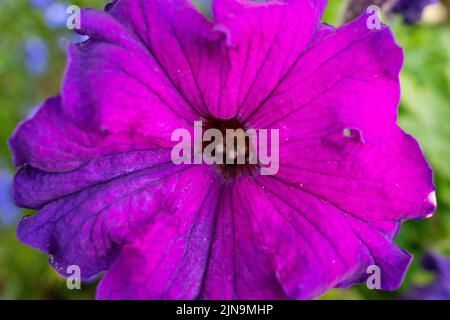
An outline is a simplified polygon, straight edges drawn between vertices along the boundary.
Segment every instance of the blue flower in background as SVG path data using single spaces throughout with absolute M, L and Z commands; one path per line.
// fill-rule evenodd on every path
M 6 225 L 6 226 L 16 223 L 20 214 L 20 210 L 14 205 L 11 194 L 11 189 L 13 176 L 8 171 L 4 169 L 0 169 L 0 225 Z
M 436 277 L 428 286 L 414 286 L 404 297 L 405 299 L 412 300 L 450 300 L 450 259 L 435 252 L 429 252 L 422 258 L 422 264 L 425 269 L 433 272 Z
M 68 15 L 66 11 L 68 6 L 67 3 L 51 0 L 30 0 L 31 5 L 36 8 L 40 10 L 43 14 L 45 22 L 49 28 L 60 28 L 65 26 Z
M 27 68 L 29 72 L 35 75 L 39 75 L 44 73 L 47 69 L 48 65 L 48 47 L 46 43 L 42 39 L 38 38 L 31 38 L 26 40 L 24 45 L 26 64 Z

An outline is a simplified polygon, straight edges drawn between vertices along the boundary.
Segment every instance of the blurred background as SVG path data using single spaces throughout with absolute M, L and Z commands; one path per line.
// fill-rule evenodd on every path
M 419 140 L 427 158 L 435 169 L 435 180 L 437 187 L 438 211 L 431 219 L 405 222 L 395 242 L 416 256 L 401 289 L 396 292 L 369 291 L 363 284 L 347 290 L 333 289 L 321 299 L 365 299 L 450 298 L 450 263 L 444 256 L 450 256 L 450 68 L 450 46 L 449 1 L 403 0 L 353 0 L 330 0 L 323 21 L 333 25 L 339 25 L 358 15 L 371 4 L 376 3 L 383 10 L 383 22 L 391 26 L 398 41 L 405 50 L 406 62 L 401 76 L 402 88 L 402 99 L 399 114 L 400 125 Z M 81 290 L 68 290 L 64 279 L 49 267 L 46 255 L 19 243 L 15 236 L 15 225 L 24 212 L 13 205 L 10 194 L 10 189 L 14 170 L 6 142 L 19 121 L 31 115 L 46 97 L 58 94 L 66 60 L 66 48 L 69 42 L 84 41 L 83 37 L 70 32 L 66 27 L 67 7 L 73 4 L 85 7 L 103 8 L 108 0 L 0 0 L 0 299 L 90 299 L 94 297 L 96 283 L 84 283 Z M 207 14 L 210 0 L 194 0 Z

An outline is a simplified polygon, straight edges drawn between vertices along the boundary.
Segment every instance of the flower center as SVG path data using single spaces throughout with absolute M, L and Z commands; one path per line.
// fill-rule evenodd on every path
M 254 134 L 254 130 L 246 130 L 245 125 L 235 118 L 226 120 L 214 118 L 206 118 L 203 122 L 203 132 L 206 132 L 210 129 L 214 129 L 219 130 L 223 139 L 216 145 L 214 149 L 210 150 L 211 155 L 217 159 L 220 159 L 221 164 L 217 164 L 217 166 L 226 179 L 233 178 L 239 175 L 250 174 L 252 170 L 256 167 L 256 151 L 252 142 L 252 135 Z M 211 142 L 203 142 L 203 150 L 204 152 L 210 143 Z

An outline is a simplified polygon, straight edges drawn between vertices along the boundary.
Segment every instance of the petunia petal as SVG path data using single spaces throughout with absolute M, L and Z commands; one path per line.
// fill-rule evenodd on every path
M 117 0 L 109 10 L 112 15 L 135 32 L 167 73 L 172 82 L 182 94 L 201 114 L 227 119 L 250 111 L 263 99 L 310 43 L 324 9 L 325 1 L 319 0 L 304 1 L 292 0 L 261 3 L 236 0 L 214 0 L 213 5 L 213 21 L 208 20 L 187 0 L 167 1 L 163 0 L 145 1 Z M 298 21 L 302 21 L 302 27 L 298 29 Z
M 14 184 L 21 187 L 14 188 L 14 199 L 17 206 L 29 208 L 39 209 L 43 206 L 55 200 L 83 190 L 99 184 L 103 184 L 111 181 L 120 178 L 144 171 L 150 168 L 154 168 L 158 166 L 163 167 L 171 162 L 170 151 L 162 149 L 157 151 L 133 151 L 108 155 L 90 161 L 79 168 L 68 172 L 56 173 L 50 173 L 28 166 L 21 168 L 15 177 Z
M 258 107 L 248 118 L 251 127 L 262 128 L 276 128 L 296 136 L 315 136 L 324 132 L 342 133 L 346 129 L 358 129 L 364 141 L 374 143 L 383 142 L 395 128 L 400 95 L 399 72 L 403 62 L 403 52 L 395 42 L 389 28 L 383 25 L 378 29 L 370 29 L 367 25 L 368 16 L 363 16 L 357 20 L 334 30 L 322 27 L 312 46 Z M 290 137 L 285 134 L 284 139 Z
M 436 207 L 433 174 L 416 141 L 396 125 L 400 91 L 398 76 L 404 57 L 387 26 L 374 30 L 368 27 L 367 15 L 338 29 L 319 23 L 326 0 L 275 0 L 259 3 L 241 0 L 214 0 L 212 21 L 205 17 L 187 0 L 116 0 L 103 12 L 88 9 L 82 11 L 80 34 L 89 35 L 89 41 L 69 47 L 69 65 L 64 79 L 62 96 L 47 100 L 35 116 L 21 125 L 10 140 L 15 165 L 21 167 L 14 181 L 14 199 L 19 206 L 40 210 L 37 214 L 25 217 L 16 231 L 20 240 L 50 255 L 51 265 L 64 276 L 69 265 L 79 265 L 83 280 L 107 271 L 98 288 L 97 297 L 101 299 L 307 299 L 317 297 L 333 287 L 344 288 L 367 279 L 369 266 L 376 265 L 381 269 L 381 289 L 392 290 L 399 288 L 412 257 L 392 242 L 403 219 L 430 217 Z M 174 129 L 186 128 L 191 131 L 194 120 L 211 116 L 224 119 L 235 117 L 249 128 L 280 129 L 280 168 L 276 176 L 238 176 L 233 180 L 224 179 L 213 166 L 175 166 L 170 161 L 171 134 Z
M 311 44 L 313 37 L 317 31 L 319 22 L 325 7 L 326 1 L 320 0 L 294 0 L 258 2 L 242 0 L 213 0 L 213 14 L 216 30 L 223 30 L 226 34 L 229 47 L 228 54 L 231 66 L 225 88 L 226 95 L 222 105 L 232 106 L 236 110 L 233 114 L 243 119 L 256 108 L 270 92 L 283 78 L 290 69 L 301 57 L 303 53 Z

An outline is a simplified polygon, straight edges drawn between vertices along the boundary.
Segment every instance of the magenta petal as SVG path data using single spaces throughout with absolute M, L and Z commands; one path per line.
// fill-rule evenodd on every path
M 245 199 L 240 194 L 241 190 L 233 184 L 225 187 L 222 192 L 222 196 L 217 208 L 213 239 L 208 266 L 203 281 L 203 290 L 199 298 L 204 299 L 286 299 L 287 297 L 277 279 L 271 257 L 264 251 L 264 244 L 260 241 L 259 236 L 252 227 L 253 220 L 258 213 L 248 209 L 243 203 Z M 250 200 L 253 202 L 261 200 L 255 198 Z
M 335 286 L 342 286 L 342 282 L 361 282 L 367 277 L 367 266 L 376 265 L 381 268 L 381 288 L 387 290 L 396 289 L 401 283 L 410 261 L 410 255 L 399 249 L 379 230 L 368 223 L 350 215 L 325 201 L 298 190 L 276 178 L 268 177 L 255 180 L 247 179 L 241 181 L 238 186 L 238 191 L 241 195 L 241 201 L 252 214 L 252 226 L 260 245 L 271 258 L 279 281 L 289 298 L 308 299 L 317 297 Z M 257 202 L 251 200 L 258 198 Z
M 51 172 L 69 171 L 78 168 L 90 160 L 110 154 L 126 152 L 132 150 L 154 149 L 154 145 L 144 137 L 132 133 L 126 134 L 94 133 L 84 130 L 73 123 L 64 113 L 61 106 L 61 100 L 58 96 L 47 100 L 34 116 L 20 125 L 16 130 L 9 142 L 13 156 L 14 164 L 19 167 L 27 164 L 35 168 Z
M 51 262 L 55 269 L 64 276 L 68 265 L 77 265 L 81 268 L 82 278 L 87 279 L 109 268 L 119 255 L 122 247 L 142 235 L 142 231 L 159 221 L 164 221 L 165 216 L 174 217 L 180 224 L 184 217 L 174 214 L 179 210 L 188 210 L 194 203 L 192 194 L 201 198 L 202 192 L 199 188 L 199 184 L 191 182 L 194 177 L 204 183 L 211 182 L 211 169 L 202 167 L 190 167 L 154 164 L 153 168 L 150 162 L 147 169 L 90 187 L 58 199 L 43 207 L 37 214 L 26 217 L 20 222 L 17 233 L 20 240 L 38 249 L 51 255 Z
M 202 282 L 209 259 L 209 254 L 214 228 L 214 222 L 217 217 L 216 207 L 220 193 L 220 186 L 211 175 L 211 167 L 198 166 L 178 176 L 174 181 L 169 194 L 154 205 L 157 210 L 153 214 L 153 218 L 140 228 L 133 230 L 133 240 L 125 245 L 118 259 L 112 266 L 98 287 L 97 297 L 101 299 L 193 299 L 198 297 L 202 289 Z M 155 210 L 149 210 L 148 215 Z M 208 184 L 210 188 L 203 188 Z
M 186 99 L 201 112 L 220 118 L 230 118 L 239 114 L 246 115 L 265 97 L 305 49 L 312 39 L 326 2 L 321 0 L 307 1 L 290 0 L 285 2 L 271 1 L 264 3 L 253 3 L 249 1 L 227 0 L 214 0 L 213 5 L 214 22 L 209 21 L 187 0 L 168 1 L 164 0 L 146 1 L 118 0 L 109 10 L 111 14 L 136 33 L 167 72 L 170 79 Z M 298 28 L 298 21 L 302 21 L 302 27 Z
M 69 62 L 60 97 L 48 99 L 34 116 L 19 126 L 10 141 L 15 165 L 21 167 L 14 181 L 14 199 L 18 205 L 39 210 L 37 214 L 25 217 L 19 224 L 17 234 L 21 241 L 49 254 L 52 266 L 64 276 L 69 265 L 79 265 L 83 280 L 107 271 L 96 292 L 99 299 L 314 299 L 333 287 L 344 288 L 368 279 L 367 268 L 374 264 L 381 269 L 381 289 L 393 290 L 399 287 L 411 260 L 411 255 L 394 244 L 393 240 L 403 220 L 430 217 L 436 208 L 433 174 L 416 141 L 396 125 L 400 93 L 399 74 L 404 57 L 387 26 L 371 31 L 366 25 L 366 16 L 339 28 L 322 25 L 320 20 L 326 0 L 274 0 L 262 3 L 239 0 L 214 0 L 212 20 L 208 20 L 187 0 L 116 0 L 103 12 L 88 9 L 82 11 L 80 33 L 88 35 L 89 41 L 69 47 Z M 247 128 L 280 130 L 280 168 L 275 176 L 260 176 L 258 170 L 232 170 L 225 176 L 223 167 L 200 165 L 174 165 L 170 158 L 173 130 L 183 128 L 193 132 L 193 122 L 206 117 L 212 126 L 236 124 Z
M 322 27 L 315 41 L 294 67 L 287 73 L 283 80 L 267 97 L 250 119 L 253 126 L 278 128 L 286 132 L 285 139 L 291 135 L 309 137 L 316 137 L 326 133 L 342 133 L 346 128 L 359 130 L 364 141 L 377 143 L 388 137 L 395 127 L 400 96 L 399 72 L 403 62 L 402 51 L 395 41 L 388 27 L 382 26 L 380 30 L 367 28 L 367 16 L 363 16 L 359 19 L 335 30 Z
M 164 0 L 143 1 L 127 0 L 118 0 L 108 8 L 108 13 L 131 31 L 138 38 L 155 60 L 173 87 L 177 89 L 185 101 L 194 110 L 203 115 L 209 114 L 208 103 L 217 100 L 217 96 L 213 96 L 213 92 L 220 82 L 218 75 L 224 73 L 227 67 L 225 59 L 220 60 L 223 53 L 220 33 L 212 31 L 212 22 L 208 21 L 194 6 L 191 1 L 185 0 L 168 1 Z
M 297 0 L 257 2 L 237 0 L 213 0 L 213 16 L 216 24 L 214 28 L 225 33 L 227 43 L 230 48 L 227 53 L 231 66 L 225 82 L 225 87 L 215 92 L 224 98 L 222 104 L 234 107 L 233 115 L 237 114 L 243 118 L 247 118 L 279 82 L 283 81 L 284 74 L 300 59 L 302 54 L 312 41 L 325 7 L 326 1 L 320 0 L 307 1 Z M 221 91 L 228 93 L 220 95 Z
M 384 231 L 392 236 L 396 234 L 398 221 L 428 217 L 436 210 L 435 189 L 433 182 L 433 172 L 424 157 L 416 141 L 397 127 L 385 143 L 373 145 L 361 142 L 358 136 L 353 137 L 326 135 L 319 139 L 312 139 L 309 144 L 299 138 L 284 145 L 286 153 L 280 156 L 283 160 L 277 177 L 288 183 L 301 192 L 306 192 L 370 223 Z
M 166 76 L 164 71 L 142 42 L 132 33 L 107 13 L 87 9 L 82 11 L 81 20 L 81 32 L 89 36 L 89 40 L 81 44 L 73 45 L 69 48 L 69 61 L 63 85 L 62 102 L 65 113 L 78 125 L 90 131 L 145 135 L 149 140 L 164 146 L 169 145 L 171 132 L 178 128 L 189 128 L 192 122 L 198 117 Z
M 171 163 L 170 154 L 170 150 L 160 150 L 156 151 L 133 151 L 108 155 L 91 161 L 85 164 L 79 168 L 68 172 L 58 173 L 50 173 L 28 166 L 21 168 L 17 174 L 14 182 L 15 186 L 21 186 L 14 189 L 14 198 L 17 206 L 29 208 L 38 209 L 52 201 L 100 184 L 104 184 L 113 180 L 148 170 L 151 167 L 163 167 Z
M 107 274 L 98 289 L 97 297 L 103 299 L 235 299 L 286 298 L 276 279 L 268 258 L 259 247 L 250 227 L 250 212 L 244 211 L 234 193 L 229 189 L 214 185 L 206 195 L 204 189 L 200 195 L 189 200 L 190 206 L 185 207 L 179 212 L 155 222 L 133 243 L 125 247 L 120 257 Z M 185 223 L 179 224 L 177 219 L 182 219 Z

